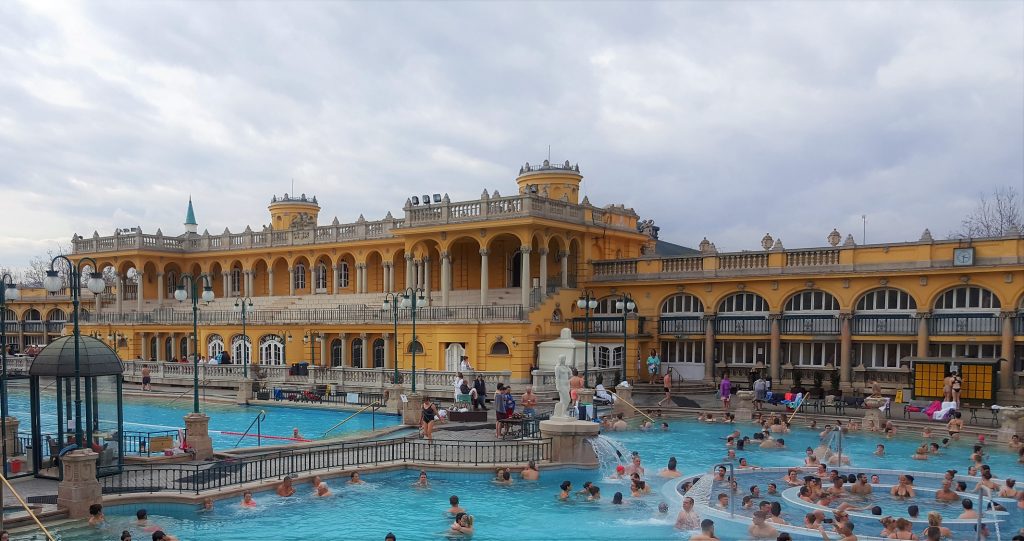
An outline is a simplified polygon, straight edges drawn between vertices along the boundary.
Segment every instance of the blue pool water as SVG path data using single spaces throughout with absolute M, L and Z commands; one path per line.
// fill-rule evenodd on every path
M 297 408 L 244 406 L 201 402 L 201 410 L 210 416 L 210 430 L 215 450 L 226 450 L 234 447 L 239 441 L 239 436 L 224 434 L 220 431 L 244 432 L 262 408 L 268 413 L 261 425 L 261 434 L 266 435 L 290 437 L 294 428 L 298 428 L 302 437 L 309 439 L 320 439 L 325 431 L 352 414 L 352 412 Z M 184 428 L 183 417 L 192 411 L 192 392 L 187 392 L 176 400 L 167 397 L 155 398 L 126 397 L 124 401 L 124 429 L 128 431 L 149 432 Z M 399 416 L 377 413 L 374 417 L 369 414 L 359 414 L 332 433 L 332 437 L 347 434 L 392 426 L 400 423 Z M 26 421 L 30 418 L 29 394 L 24 384 L 11 385 L 10 413 L 23 421 L 19 431 L 28 432 L 30 428 Z M 105 430 L 107 421 L 114 422 L 112 395 L 100 395 L 100 418 Z M 52 432 L 56 430 L 57 417 L 52 406 L 42 412 L 43 432 Z M 238 446 L 248 447 L 257 446 L 257 438 L 246 437 Z M 262 445 L 274 445 L 291 442 L 264 437 Z
M 573 540 L 688 539 L 690 533 L 676 531 L 672 526 L 679 507 L 672 505 L 667 515 L 658 515 L 657 504 L 666 500 L 660 491 L 667 485 L 655 476 L 670 456 L 676 456 L 683 472 L 705 471 L 725 457 L 724 436 L 737 427 L 748 434 L 754 425 L 709 425 L 692 421 L 670 420 L 670 432 L 624 432 L 610 436 L 641 455 L 654 488 L 651 495 L 631 499 L 627 486 L 620 481 L 603 478 L 601 471 L 571 469 L 543 470 L 540 482 L 516 481 L 511 487 L 492 484 L 490 474 L 431 473 L 432 485 L 429 489 L 411 488 L 417 472 L 407 471 L 363 475 L 367 486 L 346 487 L 341 479 L 327 479 L 335 495 L 326 499 L 312 498 L 309 484 L 301 485 L 297 498 L 279 499 L 270 492 L 257 493 L 258 509 L 241 509 L 235 500 L 217 502 L 215 512 L 199 515 L 192 506 L 170 505 L 147 505 L 157 524 L 185 540 L 226 539 L 276 540 L 287 539 L 383 539 L 385 533 L 392 530 L 399 539 L 448 539 L 451 519 L 444 515 L 449 495 L 458 494 L 464 507 L 476 517 L 476 539 Z M 921 438 L 908 434 L 887 441 L 875 434 L 856 434 L 847 439 L 846 450 L 853 453 L 853 465 L 843 469 L 855 473 L 858 468 L 911 469 L 940 472 L 951 467 L 966 472 L 971 443 L 962 441 L 926 463 L 909 459 Z M 784 436 L 791 449 L 778 451 L 752 449 L 738 453 L 757 466 L 791 466 L 802 462 L 804 447 L 818 445 L 817 431 L 798 429 Z M 131 523 L 135 507 L 111 508 L 107 514 L 110 525 L 105 532 L 79 526 L 62 531 L 65 540 L 89 541 L 114 538 L 124 528 L 138 535 L 142 531 Z M 577 490 L 587 479 L 601 485 L 603 499 L 599 502 L 557 502 L 558 484 L 569 479 Z M 997 477 L 1018 476 L 1022 471 L 1013 454 L 993 444 L 988 461 Z M 716 519 L 716 530 L 721 540 L 745 538 L 745 526 Z M 1013 510 L 1002 528 L 1003 535 L 1024 525 L 1021 510 Z M 793 504 L 782 503 L 787 516 L 794 522 L 804 513 Z M 858 534 L 877 535 L 880 528 L 865 519 Z M 889 456 L 881 459 L 870 454 L 879 441 L 889 449 Z M 623 491 L 626 505 L 616 507 L 610 503 L 615 491 Z M 906 516 L 898 511 L 905 502 L 889 502 L 886 514 Z

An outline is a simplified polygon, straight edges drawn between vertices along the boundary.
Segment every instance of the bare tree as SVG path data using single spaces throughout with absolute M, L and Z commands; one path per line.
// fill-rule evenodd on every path
M 70 253 L 69 247 L 59 244 L 57 250 L 48 250 L 45 256 L 36 256 L 30 259 L 28 267 L 24 270 L 21 277 L 23 284 L 34 287 L 41 287 L 46 276 L 46 272 L 50 269 L 51 262 L 56 255 Z M 66 262 L 60 261 L 55 264 L 54 268 L 58 273 L 64 284 L 68 284 L 68 271 Z
M 950 234 L 950 238 L 970 238 L 997 237 L 1019 233 L 1024 227 L 1019 196 L 1014 187 L 1006 186 L 997 189 L 990 194 L 982 194 L 975 209 L 963 219 L 960 228 L 956 231 Z

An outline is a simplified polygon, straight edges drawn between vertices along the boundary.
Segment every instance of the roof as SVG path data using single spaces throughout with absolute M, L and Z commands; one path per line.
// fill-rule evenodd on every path
M 60 377 L 75 377 L 74 349 L 74 336 L 66 336 L 57 339 L 42 349 L 32 362 L 29 368 L 29 376 Z M 87 377 L 113 375 L 121 375 L 123 370 L 122 362 L 115 352 L 101 340 L 91 337 L 79 336 L 79 354 L 80 376 Z
M 659 240 L 656 241 L 655 253 L 660 256 L 687 256 L 698 255 L 701 253 L 698 250 Z
M 197 225 L 197 223 L 194 212 L 191 198 L 189 198 L 188 208 L 187 209 L 187 213 L 184 225 Z

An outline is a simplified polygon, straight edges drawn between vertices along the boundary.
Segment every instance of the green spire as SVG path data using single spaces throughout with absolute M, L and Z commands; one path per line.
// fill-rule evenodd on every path
M 189 197 L 189 201 L 188 206 L 186 218 L 184 225 L 197 225 L 197 223 L 194 212 L 191 197 Z

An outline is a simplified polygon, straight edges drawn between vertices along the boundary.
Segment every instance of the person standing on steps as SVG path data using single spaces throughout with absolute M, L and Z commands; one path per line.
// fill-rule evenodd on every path
M 670 370 L 666 372 L 663 378 L 663 389 L 665 394 L 664 398 L 657 403 L 658 406 L 660 406 L 667 401 L 672 405 L 671 392 L 672 385 L 671 374 Z
M 728 371 L 723 371 L 720 383 L 719 395 L 722 402 L 724 411 L 728 413 L 731 399 L 731 382 L 729 379 Z
M 655 382 L 660 369 L 660 365 L 661 361 L 657 354 L 657 350 L 651 347 L 647 362 L 647 366 L 649 377 L 649 383 L 653 385 Z

